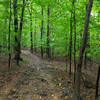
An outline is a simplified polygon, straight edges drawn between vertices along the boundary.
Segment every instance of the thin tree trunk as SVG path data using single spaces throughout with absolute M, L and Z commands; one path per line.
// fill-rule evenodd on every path
M 3 46 L 7 47 L 8 43 L 7 45 L 7 25 L 8 21 L 7 23 L 8 19 L 7 16 L 8 18 L 7 14 L 6 14 L 4 18 L 4 26 L 3 39 Z M 5 8 L 5 13 L 9 13 L 8 12 L 8 9 L 6 5 L 4 8 Z M 8 0 L 5 0 L 6 3 Z
M 15 37 L 15 48 L 14 46 L 15 50 L 15 58 L 17 61 L 18 64 L 18 22 L 17 9 L 17 2 L 19 1 L 15 0 L 13 1 L 14 5 L 14 25 Z
M 41 10 L 42 19 L 41 23 L 41 44 L 42 42 L 43 32 L 43 7 Z M 43 50 L 42 43 L 41 45 L 41 56 L 43 59 Z
M 75 83 L 74 96 L 73 100 L 80 100 L 80 82 L 81 74 L 81 70 L 82 64 L 83 56 L 85 49 L 87 41 L 88 35 L 88 28 L 90 16 L 91 11 L 93 2 L 93 0 L 89 0 L 88 8 L 87 8 L 85 22 L 84 29 L 84 33 L 83 37 L 82 46 L 80 49 L 79 57 L 78 62 L 78 64 L 76 68 L 76 74 Z
M 74 84 L 75 82 L 75 78 L 76 66 L 76 17 L 75 8 L 75 4 L 74 0 L 73 0 L 74 10 Z
M 84 63 L 84 67 L 86 70 L 87 66 L 86 68 L 87 64 L 87 53 L 90 51 L 88 51 L 90 47 L 90 34 L 88 33 L 89 34 L 88 37 L 86 48 L 87 48 L 85 51 Z M 86 4 L 86 12 L 87 10 L 88 4 L 87 6 Z
M 32 27 L 33 23 L 32 22 L 32 4 L 31 2 L 31 6 L 30 19 L 30 35 L 31 47 L 31 53 L 33 53 L 33 36 Z
M 98 72 L 96 83 L 96 91 L 95 98 L 98 98 L 98 91 L 99 85 L 100 73 L 100 67 L 99 65 Z
M 22 55 L 20 55 L 21 53 L 21 39 L 23 26 L 23 20 L 25 7 L 25 0 L 23 0 L 22 15 L 21 14 L 20 27 L 20 31 L 19 35 L 18 48 L 18 59 L 17 64 L 19 64 L 19 61 L 22 60 L 20 56 Z
M 10 42 L 11 30 L 11 18 L 12 14 L 11 7 L 11 0 L 9 1 L 10 7 L 10 11 L 9 24 L 9 28 L 8 41 L 8 46 L 9 56 L 8 63 L 8 67 L 10 70 L 11 58 L 11 53 L 10 46 Z
M 84 63 L 84 67 L 86 70 L 87 60 L 87 51 L 85 51 Z
M 72 54 L 72 32 L 73 28 L 72 23 L 72 12 L 71 12 L 70 25 L 70 43 L 69 48 L 70 52 L 69 50 L 70 54 L 69 53 L 70 58 L 70 66 L 69 69 L 70 67 L 69 71 L 69 75 L 71 75 L 71 69 L 72 65 L 71 67 Z
M 34 48 L 35 54 L 37 52 L 36 45 L 36 17 L 35 19 L 35 26 L 34 37 Z
M 3 44 L 4 46 L 7 46 L 7 15 L 4 21 L 4 33 L 3 33 Z M 7 10 L 6 10 L 6 13 L 7 13 Z M 7 9 L 7 8 L 6 8 Z
M 49 36 L 50 32 L 49 27 L 49 20 L 50 10 L 48 6 L 48 14 L 47 12 L 48 17 L 47 30 L 47 55 L 49 59 L 50 57 L 50 48 L 49 44 L 50 40 Z

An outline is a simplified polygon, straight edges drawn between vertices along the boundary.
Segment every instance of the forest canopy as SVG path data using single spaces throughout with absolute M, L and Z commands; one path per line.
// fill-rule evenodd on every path
M 49 60 L 53 59 L 57 57 L 65 57 L 66 59 L 66 70 L 69 69 L 69 75 L 74 74 L 74 80 L 73 78 L 75 90 L 74 91 L 74 99 L 72 100 L 80 100 L 80 94 L 81 74 L 83 62 L 84 62 L 85 69 L 86 67 L 87 61 L 91 61 L 96 63 L 99 65 L 98 70 L 98 72 L 96 84 L 96 97 L 98 97 L 98 88 L 100 73 L 100 41 L 100 0 L 0 0 L 0 53 L 0 57 L 8 55 L 9 56 L 8 63 L 9 70 L 11 67 L 11 62 L 13 57 L 16 61 L 16 65 L 20 66 L 20 61 L 23 61 L 22 52 L 23 49 L 27 48 L 32 54 L 37 53 L 41 54 L 41 58 L 48 58 Z
M 26 0 L 25 8 L 25 12 L 23 20 L 23 27 L 21 44 L 24 45 L 30 46 L 31 45 L 30 38 L 30 11 L 32 14 L 32 29 L 33 35 L 34 35 L 36 31 L 36 37 L 33 37 L 33 44 L 37 46 L 35 47 L 38 48 L 42 45 L 44 49 L 45 48 L 48 46 L 46 45 L 47 39 L 47 8 L 49 4 L 50 12 L 49 18 L 50 26 L 50 47 L 51 51 L 54 47 L 53 53 L 57 53 L 58 51 L 59 55 L 66 55 L 67 52 L 68 55 L 68 50 L 67 51 L 65 50 L 69 48 L 70 36 L 70 21 L 71 11 L 73 10 L 72 5 L 72 0 L 30 0 Z M 96 57 L 100 54 L 99 41 L 100 23 L 100 5 L 99 7 L 100 1 L 98 0 L 94 0 L 94 2 L 91 15 L 89 29 L 89 36 L 88 41 L 90 45 L 89 50 L 87 46 L 87 49 L 85 50 L 90 51 L 86 54 L 90 57 L 92 56 Z M 86 12 L 86 4 L 88 4 L 88 0 L 84 1 L 85 0 L 76 0 L 75 3 L 76 21 L 76 37 L 77 37 L 76 41 L 76 45 L 77 57 L 78 55 L 79 50 L 81 43 L 84 25 L 85 16 Z M 0 28 L 1 31 L 0 36 L 0 41 L 1 45 L 7 45 L 8 40 L 7 36 L 8 37 L 9 11 L 9 1 L 7 0 L 1 0 L 0 3 L 0 23 L 1 21 Z M 13 5 L 12 6 L 12 12 L 11 31 L 11 45 L 14 45 L 14 38 L 15 32 L 14 34 L 13 19 L 14 19 L 13 12 Z M 17 11 L 18 20 L 19 22 L 21 18 L 21 14 L 23 3 L 22 1 L 18 0 Z M 41 41 L 41 22 L 42 18 L 44 22 L 43 29 L 43 33 L 42 44 Z M 43 8 L 44 15 L 42 17 L 41 12 L 41 8 Z M 72 36 L 73 39 L 71 39 L 74 40 L 74 30 Z M 74 44 L 73 41 L 72 41 L 72 45 Z M 11 2 L 13 3 L 13 0 Z M 32 11 L 30 10 L 31 8 L 32 10 Z M 71 16 L 74 17 L 74 15 Z M 72 24 L 74 24 L 73 21 Z M 32 3 L 32 8 L 31 6 Z

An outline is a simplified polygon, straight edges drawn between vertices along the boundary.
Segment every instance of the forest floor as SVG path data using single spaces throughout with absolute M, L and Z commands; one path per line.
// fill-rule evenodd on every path
M 12 69 L 9 71 L 8 72 L 7 65 L 7 56 L 4 56 L 0 58 L 0 100 L 72 100 L 73 90 L 73 81 L 70 81 L 73 79 L 73 75 L 69 77 L 68 73 L 66 71 L 66 65 L 62 57 L 62 60 L 55 60 L 49 61 L 46 59 L 41 59 L 37 53 L 37 55 L 33 54 L 32 54 L 27 50 L 23 50 L 22 53 L 23 61 L 21 62 L 19 67 L 17 66 L 14 60 L 12 60 Z M 81 89 L 81 93 L 83 98 L 82 100 L 94 100 L 95 91 L 94 80 L 94 79 L 96 80 L 95 74 L 98 74 L 92 72 L 97 72 L 92 70 L 94 70 L 91 67 L 91 72 L 85 70 L 83 71 L 83 79 L 86 80 L 86 78 L 84 78 L 86 76 L 88 77 L 90 72 L 91 77 L 92 76 L 89 81 L 84 81 L 84 85 L 82 81 Z M 87 84 L 89 85 L 87 86 L 83 86 Z M 96 67 L 95 70 L 96 70 L 97 69 Z M 90 84 L 93 83 L 92 85 Z M 85 75 L 84 73 L 85 71 Z

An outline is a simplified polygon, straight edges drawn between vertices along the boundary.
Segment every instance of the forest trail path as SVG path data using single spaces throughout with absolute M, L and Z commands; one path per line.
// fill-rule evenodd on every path
M 28 58 L 28 60 L 24 69 L 20 70 L 20 72 L 17 78 L 17 81 L 14 83 L 13 83 L 12 87 L 9 92 L 6 96 L 7 96 L 7 99 L 5 97 L 5 99 L 0 98 L 0 100 L 63 100 L 67 100 L 67 96 L 64 96 L 68 94 L 67 92 L 71 92 L 73 91 L 69 89 L 66 93 L 65 88 L 67 85 L 67 84 L 65 81 L 63 84 L 64 77 L 60 77 L 59 75 L 61 75 L 58 73 L 62 71 L 57 70 L 55 67 L 48 64 L 44 63 L 44 61 L 35 55 L 30 53 L 28 50 L 24 50 L 23 49 L 22 54 Z M 62 95 L 62 99 L 61 97 Z

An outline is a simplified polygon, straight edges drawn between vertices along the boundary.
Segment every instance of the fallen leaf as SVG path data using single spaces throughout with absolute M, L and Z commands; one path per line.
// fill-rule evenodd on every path
M 63 84 L 59 83 L 59 87 L 60 86 Z
M 87 96 L 87 100 L 90 100 L 90 96 Z
M 57 96 L 54 96 L 54 99 L 57 99 Z
M 68 96 L 65 96 L 65 100 L 68 100 Z

